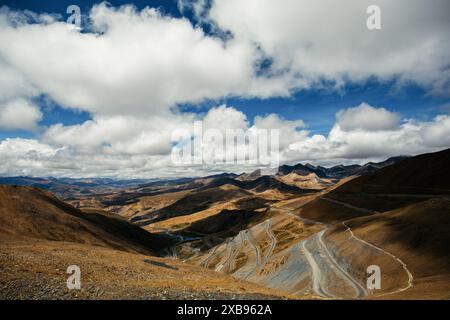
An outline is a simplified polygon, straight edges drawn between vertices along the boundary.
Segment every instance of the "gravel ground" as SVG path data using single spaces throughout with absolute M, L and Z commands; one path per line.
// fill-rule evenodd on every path
M 49 243 L 23 244 L 7 244 L 3 242 L 0 246 L 0 299 L 54 300 L 79 299 L 99 300 L 108 299 L 159 300 L 204 300 L 275 299 L 283 296 L 268 289 L 227 276 L 174 260 L 170 260 L 117 251 L 104 248 L 73 244 Z M 66 283 L 69 276 L 66 272 L 67 265 L 79 264 L 81 269 L 81 290 L 68 290 Z

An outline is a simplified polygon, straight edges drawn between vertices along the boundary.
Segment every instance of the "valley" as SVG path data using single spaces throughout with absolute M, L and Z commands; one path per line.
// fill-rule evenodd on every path
M 341 299 L 450 299 L 450 256 L 447 248 L 450 238 L 450 150 L 412 157 L 399 157 L 363 166 L 341 166 L 326 168 L 307 165 L 282 166 L 275 175 L 265 176 L 259 171 L 242 175 L 226 174 L 166 181 L 116 183 L 102 189 L 95 181 L 65 187 L 58 181 L 39 181 L 38 189 L 26 182 L 19 186 L 1 186 L 0 225 L 1 244 L 0 249 L 1 272 L 0 285 L 4 287 L 3 298 L 47 297 L 39 288 L 40 279 L 51 279 L 51 283 L 65 278 L 63 264 L 79 264 L 86 273 L 88 287 L 75 296 L 64 288 L 64 281 L 47 291 L 63 298 L 124 298 L 160 299 L 162 289 L 165 298 L 208 299 L 222 298 Z M 368 267 L 376 265 L 381 269 L 381 288 L 371 289 L 367 287 Z

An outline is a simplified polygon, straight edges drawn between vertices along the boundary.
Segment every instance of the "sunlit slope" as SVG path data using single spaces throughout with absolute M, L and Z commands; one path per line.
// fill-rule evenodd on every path
M 41 240 L 73 242 L 97 245 L 124 250 L 154 253 L 160 252 L 171 243 L 169 238 L 153 235 L 141 229 L 118 217 L 98 212 L 83 212 L 61 201 L 50 193 L 33 187 L 0 186 L 0 236 L 8 238 L 32 238 Z
M 0 186 L 0 263 L 1 267 L 0 280 L 0 299 L 147 299 L 235 299 L 239 298 L 258 299 L 284 297 L 281 293 L 256 285 L 179 261 L 155 256 L 173 243 L 174 238 L 167 235 L 154 235 L 122 219 L 95 211 L 83 212 L 61 201 L 48 192 L 29 187 Z M 81 270 L 81 290 L 68 290 L 66 283 L 67 277 L 66 268 L 71 265 L 78 265 Z
M 205 267 L 274 288 L 282 289 L 300 297 L 315 297 L 327 299 L 349 298 L 353 299 L 426 298 L 449 298 L 448 276 L 450 272 L 448 251 L 446 247 L 449 242 L 450 220 L 449 181 L 448 177 L 449 149 L 442 152 L 409 158 L 375 172 L 343 181 L 335 186 L 314 195 L 300 196 L 295 199 L 286 199 L 272 205 L 264 221 L 245 229 L 205 251 L 195 252 L 191 256 L 186 244 L 179 253 Z M 380 266 L 382 275 L 382 287 L 378 290 L 367 288 L 367 267 L 373 265 Z
M 336 255 L 341 261 L 343 265 L 351 266 L 350 270 L 362 283 L 367 277 L 366 270 L 369 265 L 378 265 L 381 269 L 381 289 L 373 293 L 375 297 L 384 298 L 425 298 L 429 299 L 438 298 L 450 299 L 450 254 L 448 247 L 450 240 L 450 199 L 441 198 L 428 200 L 391 211 L 376 214 L 346 221 L 336 225 L 326 234 L 326 238 L 332 246 L 336 248 Z

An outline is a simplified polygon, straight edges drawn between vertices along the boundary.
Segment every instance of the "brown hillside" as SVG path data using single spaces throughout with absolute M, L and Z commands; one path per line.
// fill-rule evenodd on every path
M 1 185 L 0 190 L 0 237 L 13 238 L 33 238 L 43 240 L 73 242 L 104 246 L 121 250 L 156 253 L 171 244 L 167 238 L 156 236 L 119 218 L 97 212 L 85 213 L 61 201 L 48 192 L 32 187 L 6 186 Z
M 305 217 L 328 222 L 381 212 L 389 211 L 425 201 L 429 199 L 450 195 L 450 152 L 450 148 L 444 151 L 411 157 L 373 172 L 350 180 L 332 189 L 328 192 L 324 193 L 320 197 L 303 208 L 301 214 Z
M 361 282 L 365 277 L 365 268 L 373 264 L 381 266 L 383 289 L 380 293 L 380 298 L 424 298 L 433 299 L 450 298 L 450 253 L 447 248 L 450 241 L 450 199 L 432 199 L 390 211 L 358 218 L 344 222 L 352 230 L 354 237 L 349 237 L 349 233 L 343 224 L 335 225 L 326 238 L 337 246 L 337 253 L 345 263 L 352 265 L 356 276 L 361 277 Z M 401 264 L 393 256 L 401 260 L 412 275 L 410 289 L 403 291 L 397 289 L 408 287 L 408 276 Z M 389 255 L 374 249 L 356 239 L 356 237 L 380 248 L 391 254 Z
M 383 168 L 375 172 L 364 175 L 356 179 L 354 179 L 334 190 L 335 193 L 344 192 L 384 193 L 401 194 L 450 194 L 450 148 L 439 152 L 420 155 L 412 158 L 408 158 L 390 166 Z

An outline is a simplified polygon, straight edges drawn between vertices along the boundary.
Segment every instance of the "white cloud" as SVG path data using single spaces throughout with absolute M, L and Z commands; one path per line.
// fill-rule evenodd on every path
M 61 124 L 57 124 L 50 127 L 43 133 L 42 140 L 47 143 L 58 146 L 67 146 L 80 153 L 90 154 L 97 153 L 138 155 L 136 154 L 149 155 L 166 155 L 171 153 L 171 143 L 170 139 L 173 130 L 186 128 L 190 127 L 188 123 L 193 121 L 195 115 L 189 114 L 177 115 L 173 114 L 166 116 L 156 115 L 152 117 L 148 116 L 139 118 L 132 116 L 104 116 L 89 120 L 79 125 L 64 126 Z
M 55 155 L 57 150 L 56 149 L 32 139 L 12 138 L 7 138 L 0 143 L 0 150 L 2 157 L 17 157 L 25 155 L 29 155 L 35 158 L 50 157 Z
M 383 29 L 373 32 L 365 27 L 367 0 L 354 0 L 344 6 L 335 1 L 289 0 L 278 1 L 260 0 L 215 0 L 205 18 L 225 30 L 230 30 L 233 36 L 227 40 L 205 33 L 202 28 L 193 26 L 189 20 L 162 16 L 157 10 L 149 8 L 138 11 L 132 6 L 112 7 L 102 4 L 93 7 L 89 15 L 94 30 L 100 33 L 81 33 L 51 16 L 11 11 L 4 9 L 0 11 L 0 67 L 14 75 L 14 88 L 21 88 L 29 95 L 45 94 L 64 107 L 80 109 L 90 112 L 96 116 L 168 114 L 179 103 L 197 103 L 206 99 L 216 99 L 229 96 L 260 97 L 287 96 L 295 90 L 309 88 L 314 85 L 327 86 L 322 80 L 330 81 L 338 86 L 349 81 L 362 81 L 374 76 L 381 80 L 396 78 L 399 82 L 412 81 L 441 93 L 449 91 L 450 73 L 447 66 L 450 59 L 449 21 L 446 14 L 450 6 L 447 0 L 437 0 L 432 7 L 420 0 L 381 1 Z M 259 75 L 257 65 L 264 56 L 273 61 L 272 67 Z M 192 6 L 195 12 L 205 12 L 205 2 L 197 1 Z M 13 95 L 16 90 L 9 88 L 5 91 Z M 0 84 L 5 82 L 6 77 L 0 76 Z M 29 24 L 30 16 L 35 23 Z
M 241 129 L 246 130 L 248 127 L 248 122 L 245 114 L 233 108 L 228 107 L 225 105 L 221 105 L 221 106 L 210 109 L 203 119 L 203 123 L 204 129 L 218 129 L 224 131 L 228 129 Z
M 366 8 L 374 2 L 367 0 L 349 0 L 345 2 L 330 0 L 276 0 L 214 0 L 208 17 L 222 29 L 231 31 L 239 42 L 252 41 L 257 43 L 267 55 L 273 59 L 273 72 L 285 72 L 292 88 L 298 87 L 300 83 L 312 85 L 323 80 L 331 81 L 338 85 L 351 81 L 362 81 L 373 76 L 383 81 L 397 78 L 398 82 L 412 81 L 429 88 L 436 93 L 450 94 L 450 73 L 448 66 L 450 59 L 450 20 L 447 15 L 450 10 L 450 3 L 446 0 L 433 1 L 433 5 L 421 0 L 380 0 L 375 3 L 381 7 L 382 30 L 370 31 L 366 28 Z
M 304 127 L 305 123 L 301 120 L 287 120 L 283 119 L 278 115 L 273 113 L 267 115 L 264 117 L 260 116 L 256 116 L 254 122 L 255 127 L 263 129 L 275 129 L 273 128 L 283 129 L 283 128 L 291 130 L 296 130 Z
M 5 129 L 15 129 L 34 130 L 37 128 L 37 124 L 42 118 L 42 114 L 38 106 L 24 99 L 18 99 L 14 100 L 8 101 L 3 104 L 0 103 L 0 130 Z
M 291 144 L 284 154 L 284 161 L 310 161 L 328 164 L 335 164 L 341 162 L 363 162 L 371 160 L 380 160 L 395 155 L 414 155 L 422 153 L 436 151 L 450 146 L 450 116 L 442 115 L 435 117 L 432 121 L 422 122 L 410 119 L 402 123 L 397 122 L 398 116 L 383 108 L 375 108 L 363 103 L 363 108 L 368 109 L 374 120 L 374 125 L 364 117 L 360 117 L 361 106 L 342 110 L 337 113 L 337 121 L 327 136 L 319 135 L 311 136 Z M 341 122 L 343 115 L 345 115 L 345 122 L 347 126 L 344 131 Z M 384 116 L 388 125 L 384 126 L 382 120 Z M 359 126 L 360 120 L 364 125 Z
M 430 123 L 423 125 L 423 138 L 426 144 L 433 147 L 444 148 L 450 146 L 450 115 L 439 115 Z
M 85 177 L 96 177 L 103 176 L 127 178 L 154 177 L 163 177 L 173 175 L 173 168 L 170 168 L 170 158 L 166 156 L 132 155 L 110 154 L 99 151 L 97 154 L 86 154 L 78 152 L 68 147 L 62 147 L 60 148 L 31 139 L 9 138 L 0 142 L 0 158 L 3 160 L 0 163 L 0 176 L 7 176 L 23 175 L 44 176 Z
M 279 1 L 257 0 L 215 0 L 209 10 L 201 0 L 189 8 L 201 16 L 201 24 L 212 23 L 218 28 L 231 31 L 231 37 L 225 40 L 213 34 L 206 34 L 200 26 L 193 26 L 189 20 L 164 16 L 154 9 L 137 10 L 130 6 L 115 8 L 102 4 L 94 7 L 90 13 L 94 33 L 82 33 L 48 15 L 0 10 L 0 129 L 17 129 L 34 130 L 43 115 L 32 99 L 42 94 L 65 108 L 80 109 L 91 113 L 92 119 L 81 124 L 66 126 L 58 124 L 43 129 L 36 139 L 7 139 L 0 142 L 0 175 L 28 174 L 41 175 L 142 177 L 194 175 L 210 172 L 211 168 L 198 167 L 182 168 L 174 167 L 170 160 L 172 131 L 177 128 L 192 131 L 192 121 L 203 120 L 205 128 L 254 130 L 258 128 L 280 129 L 282 160 L 294 162 L 302 161 L 321 162 L 359 161 L 399 154 L 413 154 L 436 150 L 450 145 L 450 121 L 448 115 L 441 115 L 428 122 L 409 120 L 400 123 L 399 115 L 386 109 L 363 104 L 338 112 L 334 126 L 328 135 L 311 135 L 302 120 L 287 120 L 273 114 L 248 119 L 244 113 L 225 105 L 210 109 L 205 115 L 180 112 L 176 105 L 232 97 L 260 97 L 288 96 L 295 90 L 334 86 L 375 78 L 382 81 L 396 79 L 399 84 L 412 81 L 436 93 L 449 93 L 450 77 L 449 1 L 437 0 L 432 5 L 418 0 L 379 1 L 382 11 L 382 31 L 368 31 L 365 26 L 367 0 L 352 0 L 344 6 L 336 1 L 288 0 Z M 268 70 L 258 70 L 258 63 L 265 57 L 273 62 Z M 242 171 L 242 167 L 229 167 L 222 170 Z
M 12 25 L 7 15 L 0 13 L 0 54 L 9 66 L 24 76 L 31 85 L 65 107 L 82 109 L 97 115 L 144 115 L 165 114 L 178 103 L 194 103 L 207 99 L 213 99 L 235 94 L 246 93 L 255 78 L 253 67 L 256 51 L 252 44 L 230 40 L 225 42 L 218 38 L 205 35 L 202 29 L 193 27 L 188 20 L 161 16 L 157 10 L 148 8 L 138 11 L 130 6 L 114 8 L 102 4 L 93 7 L 90 17 L 96 30 L 102 34 L 81 33 L 62 22 L 42 24 L 24 24 Z
M 190 11 L 194 14 L 197 19 L 202 18 L 205 13 L 207 9 L 207 0 L 200 0 L 196 1 L 186 0 L 178 0 L 177 5 L 178 8 L 181 13 L 184 14 L 188 11 Z
M 38 92 L 18 70 L 9 65 L 4 61 L 0 54 L 0 101 L 6 101 L 16 99 L 20 97 L 24 98 L 36 96 Z
M 358 106 L 337 112 L 337 123 L 342 130 L 346 131 L 357 130 L 357 129 L 370 131 L 387 130 L 393 129 L 397 127 L 400 119 L 400 116 L 383 108 L 375 108 L 365 103 Z
M 280 118 L 277 114 L 269 114 L 264 117 L 256 116 L 254 120 L 254 128 L 261 129 L 278 129 L 280 133 L 280 139 L 279 143 L 280 151 L 282 151 L 289 147 L 293 143 L 297 141 L 302 140 L 307 137 L 308 131 L 304 130 L 305 124 L 302 120 L 288 120 Z
M 229 164 L 213 166 L 196 165 L 178 166 L 171 161 L 170 152 L 170 141 L 172 130 L 182 128 L 192 132 L 194 120 L 203 120 L 208 123 L 204 128 L 221 128 L 225 130 L 228 126 L 248 132 L 257 129 L 280 129 L 280 145 L 281 163 L 311 162 L 318 164 L 330 165 L 340 163 L 359 163 L 372 160 L 380 160 L 393 155 L 416 154 L 440 150 L 450 145 L 450 115 L 441 115 L 428 122 L 420 122 L 412 119 L 384 128 L 378 126 L 350 127 L 343 130 L 338 119 L 328 135 L 310 135 L 301 120 L 285 120 L 274 114 L 256 117 L 251 127 L 243 113 L 231 107 L 222 106 L 212 109 L 202 117 L 192 114 L 184 114 L 174 118 L 151 118 L 145 119 L 114 117 L 88 121 L 82 125 L 70 126 L 55 125 L 49 128 L 44 133 L 41 141 L 30 139 L 6 139 L 0 143 L 0 175 L 15 175 L 22 174 L 42 176 L 49 175 L 83 177 L 108 176 L 122 178 L 148 178 L 204 175 L 213 172 L 226 171 L 239 172 L 252 170 L 256 165 L 239 165 Z M 337 113 L 358 117 L 357 106 Z M 385 114 L 388 110 L 367 106 L 375 113 Z M 211 151 L 216 147 L 215 141 L 207 142 L 206 148 Z M 225 120 L 227 125 L 223 126 Z

